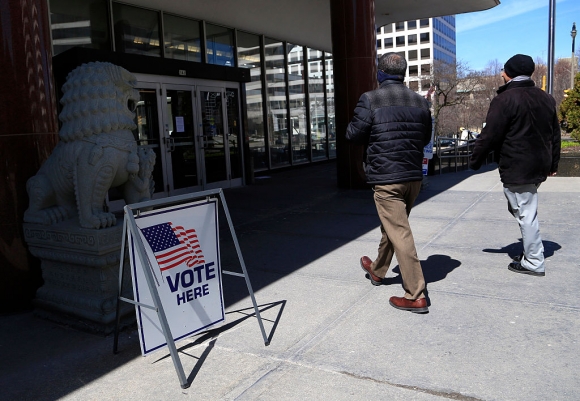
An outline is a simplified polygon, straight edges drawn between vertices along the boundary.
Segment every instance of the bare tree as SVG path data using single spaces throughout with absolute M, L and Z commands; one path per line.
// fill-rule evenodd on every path
M 460 61 L 453 64 L 437 60 L 432 64 L 431 86 L 433 90 L 433 105 L 436 129 L 434 130 L 438 136 L 443 131 L 437 127 L 441 124 L 441 112 L 446 108 L 455 108 L 466 103 L 480 84 L 481 74 L 470 69 L 467 63 Z M 449 131 L 448 124 L 443 123 L 443 127 Z M 448 120 L 451 114 L 445 113 Z M 456 126 L 453 132 L 457 131 L 458 126 Z

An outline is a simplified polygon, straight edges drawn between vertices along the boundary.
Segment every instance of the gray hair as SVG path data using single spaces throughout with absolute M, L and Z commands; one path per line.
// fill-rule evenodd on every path
M 404 57 L 397 53 L 390 52 L 383 55 L 379 58 L 378 65 L 378 69 L 379 69 L 390 75 L 400 75 L 405 76 L 407 67 L 407 62 Z

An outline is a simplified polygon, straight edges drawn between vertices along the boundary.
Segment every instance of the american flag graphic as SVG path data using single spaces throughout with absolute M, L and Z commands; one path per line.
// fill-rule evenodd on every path
M 170 222 L 168 222 L 140 229 L 149 244 L 155 256 L 161 272 L 186 263 L 189 268 L 205 263 L 203 255 L 198 239 L 197 235 L 194 229 L 185 229 L 181 226 L 175 226 Z

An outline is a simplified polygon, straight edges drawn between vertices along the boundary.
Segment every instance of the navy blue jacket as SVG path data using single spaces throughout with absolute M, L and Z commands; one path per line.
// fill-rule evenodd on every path
M 486 120 L 486 125 L 476 140 L 474 148 L 470 161 L 470 168 L 478 170 L 489 153 L 493 150 L 499 154 L 499 170 L 501 181 L 506 185 L 538 184 L 544 181 L 550 173 L 557 171 L 560 157 L 561 141 L 561 136 L 554 98 L 536 86 L 532 80 L 512 81 L 497 90 L 498 95 L 491 101 Z
M 429 106 L 427 100 L 405 86 L 402 81 L 394 80 L 385 80 L 378 89 L 365 93 L 361 96 L 355 109 L 353 118 L 346 130 L 346 139 L 366 146 L 365 164 L 364 168 L 368 184 L 387 184 L 422 180 L 423 176 L 422 171 L 423 149 L 429 142 L 431 138 L 432 122 Z

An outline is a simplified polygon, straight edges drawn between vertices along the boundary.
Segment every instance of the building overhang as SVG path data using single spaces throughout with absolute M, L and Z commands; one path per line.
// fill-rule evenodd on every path
M 330 0 L 216 0 L 208 2 L 196 0 L 123 0 L 126 3 L 174 14 L 199 19 L 253 33 L 262 34 L 274 39 L 284 40 L 328 52 L 332 52 L 330 6 Z M 494 7 L 500 4 L 499 0 L 375 0 L 375 17 L 377 27 L 390 23 L 409 20 L 479 11 Z

